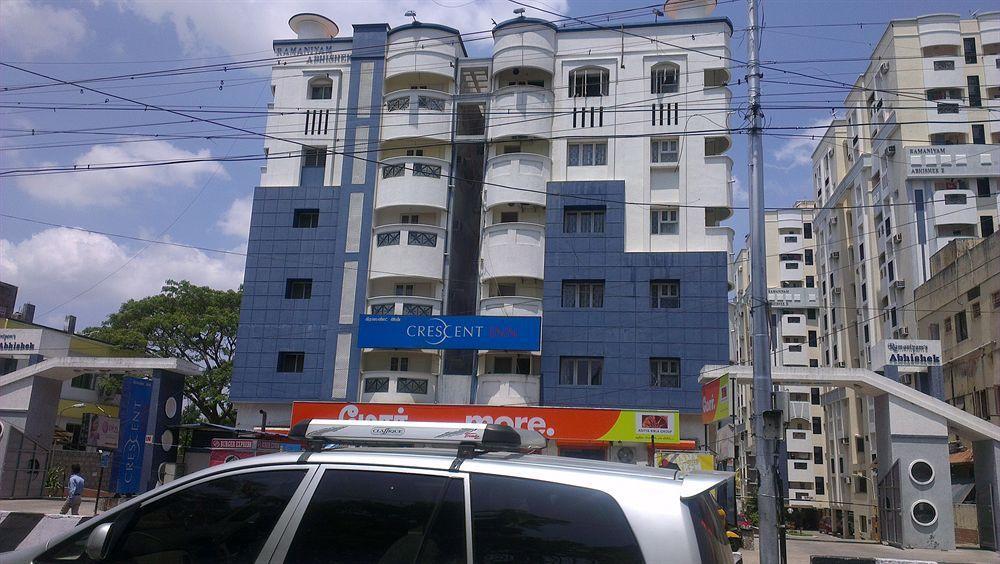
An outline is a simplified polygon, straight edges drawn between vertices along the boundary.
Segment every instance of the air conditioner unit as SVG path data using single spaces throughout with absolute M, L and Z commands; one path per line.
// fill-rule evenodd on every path
M 827 149 L 827 155 L 828 156 L 832 157 L 834 153 L 834 149 L 832 147 Z
M 893 234 L 892 239 L 893 243 L 900 244 L 902 241 L 902 234 L 901 232 L 897 232 Z
M 835 295 L 839 295 L 842 293 L 842 289 L 840 287 L 836 287 L 832 289 L 832 293 Z
M 881 74 L 887 74 L 890 68 L 888 62 L 882 62 L 879 67 L 879 73 Z
M 894 156 L 896 152 L 896 148 L 895 145 L 890 145 L 885 148 L 884 153 L 885 157 L 890 157 Z
M 852 479 L 851 476 L 844 476 L 844 480 L 846 484 L 850 485 L 852 483 Z
M 912 375 L 909 373 L 901 373 L 900 376 L 900 382 L 905 385 L 909 386 L 911 383 L 912 379 Z
M 839 361 L 835 363 L 835 366 L 839 368 L 845 368 L 846 366 L 846 362 L 844 361 Z
M 905 287 L 905 280 L 903 279 L 896 279 L 892 284 L 895 289 L 899 290 L 903 290 Z
M 842 444 L 849 444 L 850 442 L 850 441 L 849 437 L 842 437 L 839 439 Z
M 835 216 L 830 219 L 830 225 L 837 225 L 838 221 L 838 217 L 836 216 Z
M 832 251 L 829 256 L 831 260 L 839 260 L 840 256 L 840 252 L 838 251 Z
M 630 464 L 635 463 L 636 456 L 634 447 L 629 446 L 620 446 L 615 448 L 615 460 L 622 463 Z
M 906 327 L 900 327 L 897 331 L 899 338 L 905 338 L 909 337 L 909 329 Z

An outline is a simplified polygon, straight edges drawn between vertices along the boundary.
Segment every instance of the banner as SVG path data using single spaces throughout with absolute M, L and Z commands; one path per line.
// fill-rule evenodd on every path
M 87 443 L 91 446 L 99 448 L 115 449 L 118 445 L 119 437 L 120 420 L 101 415 L 91 417 Z
M 714 471 L 714 456 L 709 453 L 687 452 L 677 452 L 657 450 L 654 457 L 656 466 L 662 468 L 668 468 L 680 470 L 681 472 L 688 473 L 700 471 Z
M 143 459 L 152 385 L 150 380 L 126 376 L 123 381 L 121 400 L 119 411 L 119 436 L 114 458 L 114 492 L 121 494 L 133 494 L 143 492 Z
M 253 439 L 236 439 L 212 438 L 211 443 L 210 466 L 214 466 L 228 462 L 281 451 L 281 443 L 269 440 Z
M 731 401 L 731 390 L 730 386 L 729 375 L 726 374 L 719 378 L 702 385 L 702 423 L 706 424 L 728 418 L 731 414 L 730 399 Z
M 362 315 L 359 321 L 358 348 L 432 349 L 476 349 L 540 351 L 540 317 L 516 316 L 416 316 Z
M 355 420 L 445 422 L 501 424 L 523 429 L 534 430 L 549 439 L 584 442 L 615 441 L 649 443 L 653 436 L 657 443 L 677 443 L 679 439 L 679 413 L 675 411 L 596 409 L 544 407 L 513 407 L 478 405 L 363 404 L 329 402 L 293 402 L 292 425 L 303 419 L 316 418 Z

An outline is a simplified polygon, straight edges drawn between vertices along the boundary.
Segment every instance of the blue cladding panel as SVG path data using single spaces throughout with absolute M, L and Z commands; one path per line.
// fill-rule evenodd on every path
M 542 362 L 542 404 L 549 405 L 678 409 L 687 412 L 700 412 L 700 389 L 697 380 L 699 370 L 706 364 L 725 364 L 728 360 L 727 253 L 721 252 L 651 253 L 624 253 L 624 181 L 575 181 L 548 183 Z M 559 384 L 559 363 L 562 356 L 604 356 L 603 383 L 599 386 L 565 386 Z M 605 280 L 604 307 L 597 309 L 562 308 L 561 293 L 563 280 Z M 563 234 L 563 206 L 585 206 L 606 205 L 605 232 L 596 234 Z M 676 357 L 681 359 L 681 387 L 671 389 L 650 387 L 650 357 Z M 681 282 L 680 308 L 655 311 L 651 307 L 650 280 L 675 279 Z

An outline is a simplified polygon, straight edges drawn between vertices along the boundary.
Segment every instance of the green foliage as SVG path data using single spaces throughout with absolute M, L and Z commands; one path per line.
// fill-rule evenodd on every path
M 174 357 L 187 360 L 205 369 L 200 375 L 186 377 L 184 395 L 192 408 L 183 412 L 185 422 L 203 420 L 211 423 L 232 424 L 235 420 L 235 411 L 228 398 L 242 290 L 218 290 L 181 281 L 168 280 L 159 294 L 136 300 L 129 300 L 99 326 L 84 329 L 85 335 L 111 343 L 125 349 L 159 357 Z M 102 391 L 121 392 L 121 376 L 102 379 Z

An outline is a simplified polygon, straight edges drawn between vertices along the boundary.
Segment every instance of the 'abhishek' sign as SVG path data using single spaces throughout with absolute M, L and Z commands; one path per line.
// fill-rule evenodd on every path
M 359 322 L 358 347 L 363 348 L 431 349 L 480 349 L 540 351 L 540 317 L 472 316 L 418 316 L 362 315 Z

